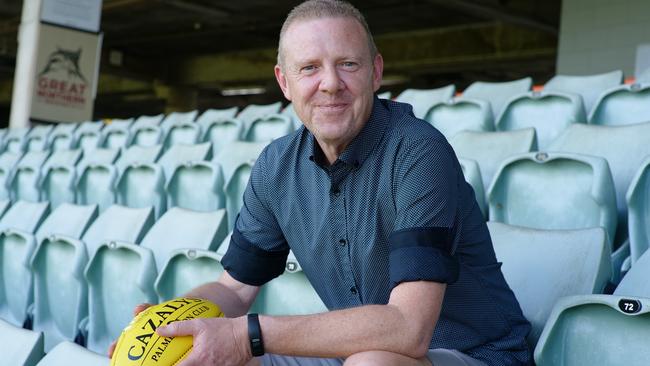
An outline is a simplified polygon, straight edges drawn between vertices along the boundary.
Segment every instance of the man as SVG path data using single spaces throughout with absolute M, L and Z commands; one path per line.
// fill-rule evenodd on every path
M 379 87 L 384 64 L 361 14 L 350 4 L 334 0 L 311 0 L 295 8 L 289 15 L 281 31 L 275 76 L 286 98 L 290 100 L 305 127 L 270 144 L 260 156 L 252 172 L 228 251 L 222 262 L 226 271 L 220 279 L 191 291 L 188 296 L 206 298 L 220 305 L 228 318 L 190 320 L 158 329 L 162 336 L 193 335 L 194 350 L 180 366 L 205 365 L 240 365 L 250 361 L 270 365 L 468 365 L 522 365 L 531 362 L 525 339 L 530 327 L 501 274 L 483 218 L 451 147 L 437 130 L 413 116 L 410 106 L 373 97 Z M 305 316 L 245 316 L 261 285 L 282 273 L 290 248 L 330 312 Z M 265 352 L 263 358 L 251 358 Z

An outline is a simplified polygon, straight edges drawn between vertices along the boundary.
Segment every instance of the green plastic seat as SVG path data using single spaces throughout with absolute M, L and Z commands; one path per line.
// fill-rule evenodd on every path
M 462 131 L 494 131 L 494 122 L 490 104 L 486 101 L 475 99 L 464 99 L 453 99 L 435 104 L 427 112 L 424 119 L 428 121 L 449 139 Z
M 252 121 L 244 135 L 244 140 L 252 142 L 257 142 L 270 141 L 286 135 L 294 131 L 293 122 L 289 116 L 281 114 L 270 114 Z
M 637 123 L 650 122 L 650 83 L 646 84 L 640 84 L 624 85 L 613 88 L 606 91 L 600 96 L 592 112 L 589 116 L 589 123 L 600 125 L 608 125 L 612 126 L 633 124 Z
M 450 100 L 454 95 L 456 89 L 454 84 L 439 88 L 431 89 L 406 89 L 395 98 L 395 101 L 410 104 L 413 108 L 413 112 L 415 117 L 423 119 L 432 106 L 440 102 L 444 102 Z
M 23 326 L 28 319 L 28 308 L 33 300 L 33 279 L 29 263 L 36 248 L 37 242 L 34 233 L 48 214 L 49 206 L 47 202 L 39 202 L 35 203 L 23 201 L 18 201 L 6 212 L 0 221 L 0 317 L 17 326 Z
M 155 222 L 152 208 L 131 208 L 115 204 L 110 206 L 97 217 L 82 237 L 82 241 L 85 243 L 89 258 L 91 258 L 100 245 L 114 241 L 120 241 L 139 244 Z
M 49 136 L 54 128 L 54 125 L 35 125 L 29 132 L 25 138 L 25 146 L 27 151 L 43 151 L 49 148 L 48 142 Z
M 603 227 L 607 234 L 611 249 L 611 241 L 616 231 L 616 200 L 614 186 L 607 162 L 602 158 L 591 156 L 567 153 L 551 152 L 547 153 L 531 153 L 518 155 L 505 160 L 496 175 L 488 194 L 490 220 L 518 226 L 542 229 L 578 229 L 596 227 Z
M 279 113 L 282 107 L 282 102 L 276 102 L 274 103 L 262 105 L 252 104 L 247 105 L 244 109 L 242 109 L 236 117 L 244 123 L 244 131 L 247 131 L 254 120 L 265 117 L 268 115 L 275 114 Z
M 530 91 L 532 84 L 532 80 L 529 76 L 521 79 L 503 82 L 493 82 L 477 81 L 468 86 L 463 92 L 463 97 L 473 99 L 480 99 L 488 101 L 490 103 L 493 114 L 493 118 L 495 119 L 499 116 L 508 100 L 517 95 Z
M 115 202 L 122 205 L 135 208 L 154 207 L 155 217 L 160 217 L 166 208 L 165 200 L 165 196 L 162 191 L 164 189 L 165 179 L 162 167 L 155 163 L 158 159 L 162 150 L 162 145 L 158 145 L 149 147 L 134 145 L 125 151 L 116 164 L 118 175 L 115 185 Z
M 650 247 L 650 156 L 641 165 L 633 179 L 626 194 L 626 200 L 628 208 L 628 227 L 630 248 L 631 260 L 633 265 Z M 650 292 L 647 296 L 650 297 Z
M 282 110 L 281 114 L 288 115 L 291 119 L 293 123 L 293 129 L 296 130 L 303 126 L 303 122 L 300 119 L 296 113 L 292 103 L 290 103 Z
M 0 343 L 2 347 L 0 351 L 0 366 L 34 366 L 41 360 L 44 355 L 43 344 L 43 334 L 15 326 L 0 319 Z
M 82 149 L 74 150 L 58 150 L 53 152 L 45 163 L 42 169 L 40 178 L 37 183 L 40 191 L 40 200 L 50 201 L 51 209 L 54 209 L 64 202 L 73 203 L 75 202 L 77 175 L 76 167 L 82 155 Z
M 458 158 L 459 162 L 463 171 L 464 176 L 466 181 L 471 185 L 474 191 L 475 198 L 480 209 L 483 214 L 484 218 L 488 217 L 486 197 L 485 196 L 485 190 L 481 178 L 481 172 L 478 163 L 475 161 L 470 159 Z
M 458 157 L 470 159 L 475 161 L 479 164 L 483 186 L 487 189 L 491 185 L 494 175 L 501 164 L 505 159 L 517 154 L 527 153 L 536 150 L 536 140 L 535 129 L 531 128 L 510 131 L 488 132 L 483 132 L 465 131 L 458 134 L 449 140 L 450 143 Z
M 48 216 L 40 227 L 36 234 L 36 240 L 37 246 L 30 261 L 30 266 L 34 279 L 34 290 L 33 329 L 44 332 L 45 340 L 45 351 L 47 352 L 58 343 L 64 340 L 72 341 L 77 337 L 80 320 L 87 316 L 86 287 L 83 271 L 88 261 L 87 249 L 80 239 L 97 216 L 97 206 L 80 206 L 63 203 Z
M 110 124 L 103 128 L 101 139 L 98 146 L 105 148 L 122 148 L 127 147 L 131 136 L 130 128 L 133 123 L 133 118 L 128 119 L 113 119 Z
M 573 93 L 579 94 L 582 97 L 586 112 L 589 113 L 593 108 L 600 94 L 606 90 L 620 85 L 623 81 L 623 72 L 620 70 L 613 71 L 600 74 L 586 75 L 557 75 L 550 79 L 544 86 L 544 90 L 549 91 L 555 91 Z
M 607 366 L 615 365 L 638 366 L 647 365 L 650 358 L 650 349 L 647 344 L 650 334 L 650 298 L 604 295 L 567 296 L 557 302 L 541 335 L 534 353 L 535 362 L 539 366 L 565 366 L 574 365 Z
M 100 146 L 102 138 L 102 130 L 104 126 L 104 123 L 100 121 L 87 121 L 82 123 L 75 131 L 74 138 L 73 147 L 81 148 L 85 151 L 95 149 Z
M 650 67 L 649 67 L 639 75 L 638 76 L 635 80 L 639 83 L 650 83 Z
M 167 132 L 170 128 L 170 127 L 176 124 L 194 123 L 194 122 L 198 114 L 198 110 L 194 110 L 186 112 L 173 112 L 165 116 L 163 120 L 160 123 L 161 127 Z
M 206 143 L 194 144 L 181 144 L 173 146 L 163 154 L 157 162 L 163 168 L 163 172 L 167 181 L 175 169 L 179 166 L 189 162 L 208 161 L 211 157 L 212 144 L 205 142 Z
M 5 135 L 3 144 L 5 151 L 10 152 L 16 154 L 21 154 L 26 151 L 26 137 L 31 129 L 28 128 L 10 128 Z
M 11 181 L 9 184 L 10 196 L 12 201 L 24 200 L 37 203 L 40 199 L 39 183 L 41 178 L 41 169 L 48 158 L 50 153 L 49 151 L 28 151 L 17 164 Z
M 177 207 L 199 211 L 212 211 L 226 207 L 224 188 L 224 180 L 221 166 L 217 163 L 212 161 L 208 162 L 204 161 L 188 161 L 184 163 L 176 166 L 168 180 L 166 186 L 167 202 L 168 208 Z
M 85 205 L 94 204 L 98 205 L 100 212 L 102 212 L 115 201 L 113 185 L 117 179 L 118 171 L 113 165 L 120 155 L 120 149 L 113 149 L 97 148 L 88 153 L 86 153 L 78 165 L 78 171 L 76 184 L 75 197 L 77 203 Z
M 13 177 L 15 171 L 15 167 L 22 157 L 22 155 L 9 152 L 4 152 L 6 153 L 0 154 L 0 199 L 10 199 L 9 185 Z
M 77 128 L 82 124 L 79 123 L 59 123 L 54 128 L 48 138 L 47 146 L 54 151 L 65 150 L 69 150 L 74 148 L 75 137 L 75 132 Z
M 579 95 L 573 94 L 549 91 L 531 92 L 513 97 L 506 105 L 502 113 L 497 120 L 496 129 L 500 131 L 509 131 L 532 127 L 536 129 L 537 144 L 540 151 L 546 150 L 553 140 L 572 124 L 583 123 L 587 120 L 582 101 Z
M 543 230 L 518 227 L 495 222 L 487 222 L 491 236 L 497 260 L 503 263 L 502 270 L 505 279 L 517 298 L 525 317 L 531 322 L 532 330 L 528 337 L 529 343 L 534 347 L 554 305 L 560 298 L 571 295 L 601 294 L 611 276 L 611 259 L 605 231 L 601 228 L 594 228 L 575 230 Z
M 224 270 L 220 262 L 221 256 L 213 251 L 209 251 L 196 249 L 178 249 L 171 252 L 169 259 L 161 270 L 155 284 L 156 291 L 161 301 L 166 301 L 183 295 L 194 288 L 209 282 L 217 280 Z
M 36 366 L 66 366 L 70 365 L 71 360 L 74 360 L 74 364 L 86 366 L 108 366 L 110 363 L 110 359 L 105 354 L 107 353 L 99 354 L 91 351 L 77 344 L 70 342 L 62 342 L 48 352 Z
M 164 116 L 163 114 L 152 116 L 140 116 L 133 124 L 130 128 L 130 135 L 126 146 L 136 145 L 146 147 L 155 146 L 162 143 L 164 133 L 161 124 L 161 122 Z
M 207 109 L 196 119 L 196 123 L 200 125 L 205 129 L 205 127 L 213 122 L 222 120 L 227 119 L 235 118 L 238 111 L 238 107 L 230 107 L 232 108 L 220 109 Z
M 168 150 L 171 146 L 181 144 L 190 145 L 198 143 L 201 137 L 201 127 L 199 124 L 192 122 L 187 122 L 177 121 L 170 125 L 164 130 L 163 145 L 164 149 Z
M 241 120 L 233 118 L 212 120 L 203 124 L 201 141 L 211 142 L 213 146 L 213 152 L 215 155 L 223 149 L 227 145 L 242 138 L 244 131 L 244 125 Z

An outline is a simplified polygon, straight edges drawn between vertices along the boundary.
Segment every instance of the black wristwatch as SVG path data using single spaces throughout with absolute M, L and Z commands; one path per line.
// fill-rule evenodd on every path
M 256 357 L 264 355 L 264 345 L 261 332 L 261 328 L 258 316 L 258 314 L 248 314 L 248 333 L 249 337 L 252 356 Z

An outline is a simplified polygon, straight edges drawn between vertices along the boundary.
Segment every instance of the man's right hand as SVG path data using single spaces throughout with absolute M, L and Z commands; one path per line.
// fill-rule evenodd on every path
M 133 315 L 134 317 L 144 310 L 153 305 L 154 304 L 144 303 L 138 305 L 134 308 Z M 113 341 L 108 350 L 108 357 L 111 358 L 115 350 L 117 341 Z

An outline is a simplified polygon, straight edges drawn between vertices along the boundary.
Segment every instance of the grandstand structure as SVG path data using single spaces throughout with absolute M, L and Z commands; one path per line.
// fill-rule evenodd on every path
M 104 54 L 95 119 L 77 123 L 33 124 L 27 128 L 0 128 L 0 345 L 0 365 L 65 365 L 72 359 L 83 365 L 109 365 L 105 350 L 130 320 L 136 304 L 169 300 L 222 274 L 220 260 L 225 254 L 253 164 L 268 142 L 304 128 L 292 106 L 276 91 L 232 98 L 216 91 L 270 81 L 271 69 L 261 71 L 252 63 L 272 64 L 275 53 L 265 48 L 277 40 L 258 32 L 276 34 L 290 4 L 240 1 L 240 8 L 217 7 L 198 1 L 104 0 L 106 47 L 137 56 L 127 68 L 110 62 Z M 500 2 L 464 1 L 413 1 L 410 19 L 391 22 L 389 14 L 400 6 L 397 1 L 359 1 L 358 6 L 379 29 L 378 48 L 386 47 L 388 83 L 380 89 L 377 97 L 412 104 L 414 113 L 441 131 L 454 149 L 486 220 L 502 271 L 533 327 L 528 339 L 537 365 L 648 365 L 650 350 L 645 344 L 650 332 L 650 75 L 650 69 L 636 76 L 618 69 L 584 75 L 555 73 L 554 66 L 558 28 L 559 2 L 532 1 L 527 14 L 520 0 L 508 7 Z M 424 54 L 446 33 L 469 38 L 494 31 L 494 26 L 509 37 L 535 38 L 539 59 L 532 65 L 526 50 L 492 62 L 485 73 L 460 71 L 476 67 L 469 56 L 440 64 L 423 56 L 408 67 L 397 46 L 406 36 L 411 46 L 425 39 Z M 302 271 L 300 264 L 290 253 L 284 274 L 263 287 L 251 311 L 274 315 L 318 313 L 327 310 Z M 260 18 L 230 17 L 242 9 L 257 9 L 268 16 L 246 46 L 257 50 L 240 51 L 233 38 L 212 49 L 210 39 L 246 29 Z M 190 54 L 189 59 L 147 69 L 149 61 L 175 49 L 170 42 L 189 39 L 177 52 Z M 434 21 L 446 31 L 413 30 L 430 19 L 412 15 L 427 10 L 438 12 Z M 132 34 L 153 24 L 177 24 L 165 33 Z M 153 12 L 151 24 L 137 25 L 126 12 Z M 231 56 L 193 54 L 192 49 L 224 52 Z M 17 10 L 2 4 L 0 11 L 15 15 Z M 234 30 L 217 30 L 221 22 L 229 22 Z M 156 44 L 158 49 L 138 52 L 139 47 Z M 190 75 L 190 69 L 207 66 L 206 70 Z M 190 31 L 179 23 L 193 21 Z M 476 25 L 477 19 L 498 21 Z

